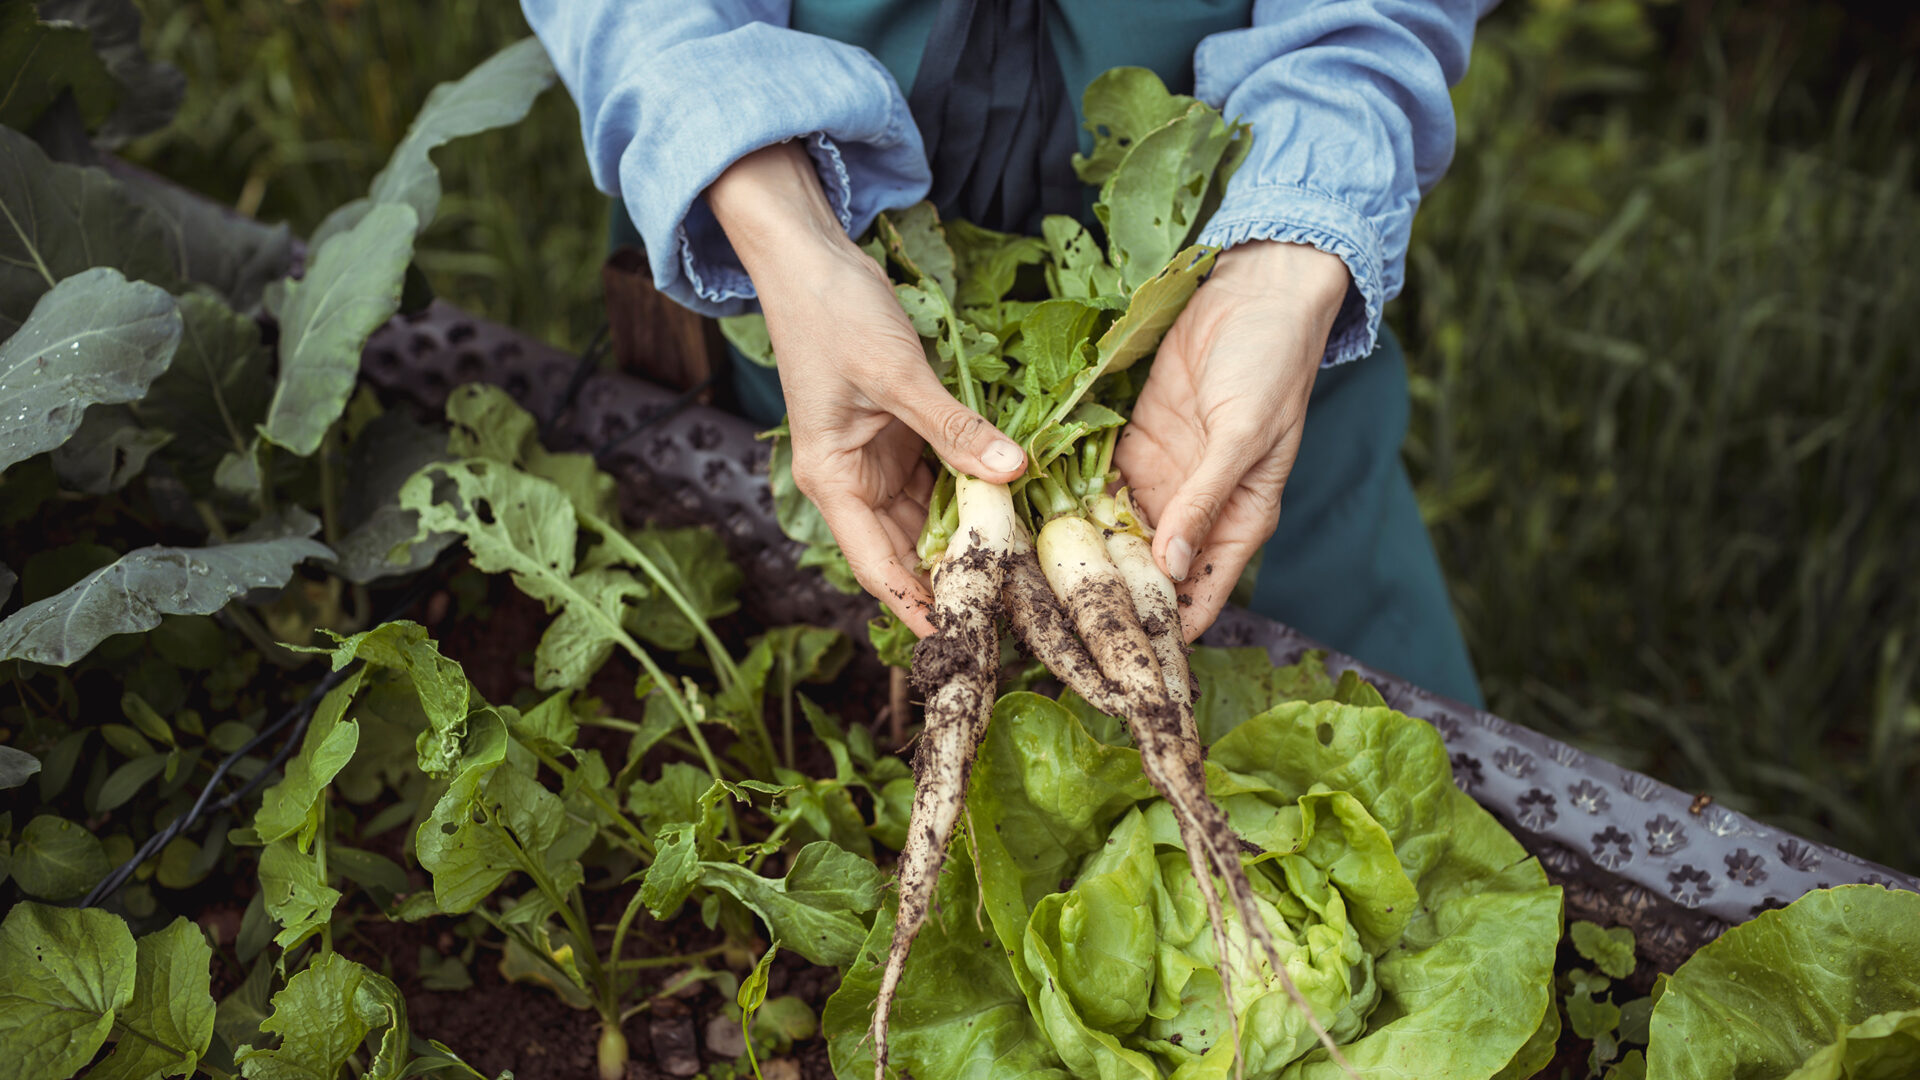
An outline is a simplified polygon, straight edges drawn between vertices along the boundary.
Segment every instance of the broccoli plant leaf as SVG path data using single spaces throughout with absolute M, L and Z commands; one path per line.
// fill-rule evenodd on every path
M 32 776 L 41 770 L 41 762 L 33 755 L 11 746 L 0 746 L 0 790 L 6 790 L 24 785 Z M 0 595 L 0 599 L 4 599 L 4 595 Z
M 538 39 L 530 37 L 503 48 L 460 79 L 435 86 L 384 168 L 374 179 L 368 196 L 334 211 L 314 235 L 316 245 L 359 222 L 374 205 L 403 203 L 415 210 L 415 227 L 422 230 L 435 218 L 442 192 L 439 172 L 431 159 L 431 152 L 453 140 L 519 122 L 527 115 L 537 97 L 554 83 L 555 71 Z
M 10 1071 L 21 1080 L 64 1080 L 90 1061 L 111 1032 L 117 1016 L 132 1001 L 136 979 L 136 947 L 131 933 L 120 919 L 101 910 L 56 908 L 24 901 L 14 906 L 0 926 L 0 1058 L 11 1062 Z
M 157 286 L 128 280 L 114 269 L 97 267 L 62 280 L 39 299 L 20 329 L 0 345 L 0 459 L 0 471 L 66 442 L 82 424 L 83 412 L 89 405 L 122 403 L 137 400 L 169 365 L 181 337 L 182 321 L 173 299 Z
M 124 406 L 100 405 L 87 410 L 78 428 L 68 440 L 52 452 L 51 461 L 57 475 L 71 489 L 88 494 L 103 495 L 120 489 L 142 472 L 152 455 L 171 441 L 172 435 L 166 431 L 142 427 L 131 410 Z
M 356 227 L 329 238 L 318 250 L 303 280 L 289 284 L 280 306 L 279 377 L 260 430 L 263 439 L 303 456 L 314 453 L 330 425 L 342 414 L 357 378 L 362 349 L 369 335 L 397 311 L 417 218 L 410 205 L 375 206 Z
M 358 433 L 348 451 L 347 473 L 356 479 L 347 491 L 341 509 L 346 532 L 337 545 L 338 573 L 351 582 L 364 585 L 385 577 L 409 574 L 427 567 L 456 537 L 442 532 L 419 537 L 417 513 L 399 505 L 399 493 L 408 478 L 427 464 L 448 459 L 446 434 L 418 423 L 404 412 L 395 410 L 381 414 Z
M 168 237 L 173 250 L 174 270 L 180 279 L 209 286 L 237 310 L 252 311 L 259 304 L 267 283 L 283 278 L 292 263 L 292 235 L 286 224 L 266 225 L 149 174 L 118 161 L 114 171 L 126 192 L 143 204 Z
M 172 1076 L 192 1076 L 211 1043 L 216 1009 L 211 993 L 212 950 L 199 927 L 182 916 L 166 928 L 138 939 L 132 997 L 115 1017 L 120 1033 L 114 1052 L 87 1074 L 90 1080 L 152 1080 Z
M 243 1048 L 235 1057 L 246 1080 L 335 1080 L 346 1060 L 355 1053 L 373 1030 L 384 1029 L 381 1045 L 366 1076 L 380 1080 L 396 1080 L 403 1068 L 408 1027 L 402 997 L 390 980 L 333 952 L 317 958 L 272 998 L 273 1014 L 259 1028 L 264 1033 L 281 1037 L 277 1049 Z
M 120 90 L 117 103 L 95 134 L 95 143 L 108 148 L 118 147 L 128 140 L 160 130 L 170 122 L 185 95 L 185 77 L 177 68 L 148 59 L 140 43 L 141 15 L 133 0 L 39 0 L 38 7 L 41 18 L 77 24 L 90 30 L 92 50 Z
M 113 109 L 117 91 L 112 76 L 94 53 L 87 28 L 70 24 L 72 20 L 40 21 L 31 3 L 0 4 L 0 71 L 9 72 L 7 92 L 0 99 L 0 124 L 20 130 L 27 129 L 63 92 L 72 91 L 82 122 L 90 128 L 103 122 Z
M 0 624 L 0 659 L 22 659 L 62 667 L 83 657 L 108 636 L 153 630 L 167 614 L 212 614 L 250 589 L 284 587 L 298 562 L 331 557 L 329 549 L 315 541 L 294 535 L 192 549 L 152 546 L 131 552 L 59 593 L 23 607 Z
M 254 427 L 263 417 L 273 386 L 269 351 L 262 342 L 258 325 L 214 296 L 197 289 L 177 299 L 183 328 L 179 344 L 166 371 L 153 381 L 145 396 L 130 406 L 146 427 L 173 433 L 164 455 L 190 484 L 203 488 L 226 454 L 247 455 Z
M 43 294 L 65 279 L 94 267 L 111 267 L 129 278 L 171 289 L 177 282 L 174 251 L 162 223 L 104 170 L 53 163 L 31 138 L 0 126 L 0 337 L 13 334 Z

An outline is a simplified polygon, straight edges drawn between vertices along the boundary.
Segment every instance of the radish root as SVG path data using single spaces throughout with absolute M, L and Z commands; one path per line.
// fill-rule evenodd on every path
M 975 755 L 986 730 L 997 695 L 999 647 L 996 619 L 1010 547 L 1018 533 L 1009 489 L 962 476 L 956 484 L 961 529 L 933 574 L 933 633 L 915 645 L 913 668 L 914 687 L 926 696 L 925 728 L 914 757 L 915 785 L 906 843 L 898 862 L 900 901 L 870 1030 L 875 1052 L 875 1080 L 885 1080 L 889 1013 L 914 939 L 926 920 L 952 833 L 960 815 Z

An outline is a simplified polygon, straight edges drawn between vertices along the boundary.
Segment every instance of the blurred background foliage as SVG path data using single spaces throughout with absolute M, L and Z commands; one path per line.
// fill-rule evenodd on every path
M 1914 181 L 1920 110 L 1910 58 L 1920 54 L 1920 17 L 1896 5 L 1768 0 L 1509 0 L 1483 23 L 1468 76 L 1455 93 L 1461 134 L 1455 165 L 1418 216 L 1406 294 L 1389 309 L 1412 355 L 1417 413 L 1407 451 L 1493 711 L 1782 825 L 1909 870 L 1920 858 L 1920 433 L 1920 194 Z M 527 31 L 515 4 L 500 0 L 384 5 L 361 0 L 145 0 L 152 51 L 186 70 L 191 90 L 178 122 L 128 155 L 249 213 L 305 231 L 368 184 L 430 88 Z M 419 257 L 437 292 L 459 305 L 569 347 L 582 347 L 598 327 L 607 206 L 588 181 L 572 102 L 553 92 L 528 123 L 441 150 L 447 197 Z

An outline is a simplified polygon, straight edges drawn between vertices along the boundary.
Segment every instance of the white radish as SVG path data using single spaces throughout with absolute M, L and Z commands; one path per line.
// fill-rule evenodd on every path
M 913 941 L 927 917 L 948 844 L 961 811 L 975 755 L 986 730 L 997 695 L 999 642 L 996 626 L 1006 562 L 1019 531 L 1009 488 L 963 476 L 957 479 L 958 528 L 933 576 L 934 605 L 930 617 L 936 632 L 916 644 L 913 668 L 914 685 L 926 696 L 925 727 L 914 758 L 915 785 L 906 843 L 898 860 L 900 903 L 870 1029 L 875 1046 L 875 1080 L 885 1080 L 889 1013 Z

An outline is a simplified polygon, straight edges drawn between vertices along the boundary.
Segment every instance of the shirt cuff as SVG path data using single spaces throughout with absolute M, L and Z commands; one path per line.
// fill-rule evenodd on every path
M 757 293 L 704 197 L 704 192 L 734 161 L 765 147 L 797 139 L 807 148 L 831 207 L 850 236 L 862 234 L 881 211 L 911 205 L 924 197 L 931 182 L 922 142 L 905 100 L 885 68 L 863 50 L 759 23 L 680 48 L 671 61 L 690 70 L 726 69 L 731 80 L 724 95 L 704 80 L 676 79 L 658 87 L 644 102 L 618 166 L 620 190 L 651 257 L 656 287 L 672 299 L 705 315 L 726 316 L 752 311 Z
M 1375 346 L 1388 287 L 1383 264 L 1384 243 L 1370 219 L 1347 203 L 1305 188 L 1287 185 L 1267 185 L 1230 190 L 1197 241 L 1224 249 L 1252 241 L 1273 241 L 1306 244 L 1341 258 L 1350 273 L 1351 284 L 1330 332 L 1322 367 L 1343 363 L 1371 354 Z

